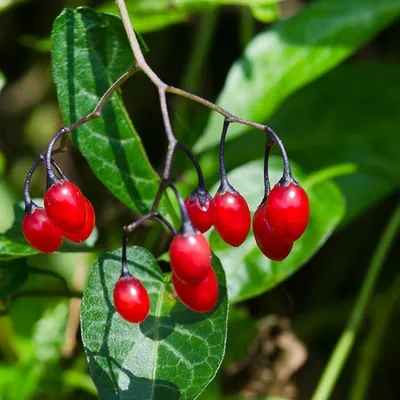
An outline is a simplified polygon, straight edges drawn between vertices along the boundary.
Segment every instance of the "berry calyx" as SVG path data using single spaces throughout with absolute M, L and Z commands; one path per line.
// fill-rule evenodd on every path
M 46 253 L 52 253 L 60 248 L 62 241 L 62 232 L 49 218 L 45 210 L 42 208 L 35 207 L 31 213 L 25 214 L 22 223 L 22 230 L 26 240 L 31 246 L 40 251 Z
M 86 221 L 86 207 L 85 198 L 77 186 L 70 182 L 65 180 L 59 180 L 54 182 L 46 192 L 44 198 L 45 209 L 50 219 L 65 233 L 69 233 L 78 234 L 83 228 Z
M 150 302 L 148 294 L 145 288 L 139 280 L 130 275 L 127 275 L 120 278 L 116 284 L 113 292 L 114 304 L 117 311 L 121 317 L 130 322 L 135 323 L 139 323 L 145 320 L 149 312 L 150 306 Z
M 253 230 L 256 243 L 263 254 L 270 259 L 276 261 L 281 261 L 287 257 L 291 251 L 293 243 L 286 242 L 272 232 L 266 217 L 266 203 L 262 203 L 253 216 Z
M 64 232 L 64 236 L 70 240 L 76 243 L 80 243 L 88 239 L 93 231 L 95 224 L 95 212 L 93 207 L 90 201 L 85 197 L 86 211 L 86 221 L 84 226 L 78 234 L 68 233 Z
M 271 191 L 266 202 L 266 217 L 271 230 L 281 239 L 288 242 L 293 242 L 299 238 L 304 232 L 308 224 L 310 212 L 309 200 L 307 195 L 303 188 L 292 180 L 287 184 L 278 183 Z
M 187 284 L 178 279 L 174 273 L 172 276 L 172 282 L 177 295 L 181 302 L 191 309 L 198 312 L 208 312 L 214 309 L 218 299 L 218 282 L 213 268 L 210 265 L 207 275 L 203 280 L 196 284 Z
M 186 198 L 185 202 L 186 208 L 193 226 L 203 233 L 209 230 L 213 226 L 215 219 L 215 209 L 214 200 L 206 190 L 198 188 L 191 195 Z
M 211 262 L 211 251 L 208 242 L 200 232 L 194 233 L 191 232 L 187 233 L 180 233 L 175 236 L 171 243 L 169 251 L 170 261 L 173 272 L 182 282 L 194 284 L 204 279 L 208 272 Z
M 233 189 L 223 191 L 219 190 L 214 198 L 216 213 L 216 217 L 214 225 L 217 232 L 224 241 L 232 246 L 238 247 L 244 242 L 249 232 L 251 223 L 250 211 L 246 201 L 238 192 Z

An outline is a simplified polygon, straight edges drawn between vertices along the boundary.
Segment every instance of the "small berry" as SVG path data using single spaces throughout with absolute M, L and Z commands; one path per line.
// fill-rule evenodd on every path
M 88 239 L 91 234 L 93 231 L 95 224 L 95 212 L 93 207 L 90 201 L 85 197 L 86 209 L 86 221 L 84 226 L 78 234 L 68 233 L 64 233 L 64 236 L 70 240 L 76 243 L 80 243 Z
M 213 199 L 207 192 L 203 191 L 195 191 L 185 200 L 185 204 L 191 221 L 195 228 L 196 228 L 203 233 L 207 231 L 211 228 L 214 223 L 215 219 L 215 207 Z
M 27 241 L 31 246 L 44 253 L 52 253 L 60 248 L 62 241 L 62 232 L 49 218 L 46 212 L 43 208 L 35 208 L 31 214 L 25 214 L 23 219 L 22 226 L 23 233 Z
M 267 199 L 266 206 L 266 216 L 270 227 L 273 232 L 284 241 L 293 242 L 299 238 L 304 232 L 308 223 L 310 212 L 309 200 L 307 194 L 301 186 L 291 181 L 286 187 L 279 183 L 272 189 Z
M 171 267 L 174 273 L 182 282 L 191 283 L 196 283 L 202 280 L 207 275 L 211 262 L 211 251 L 208 242 L 200 232 L 193 234 L 189 234 L 183 235 L 179 233 L 174 238 L 171 243 L 169 251 Z
M 115 307 L 118 313 L 127 321 L 135 323 L 139 323 L 145 320 L 149 312 L 150 306 L 150 302 L 148 294 L 145 288 L 139 280 L 129 275 L 128 276 L 120 278 L 116 284 L 114 290 L 113 295 Z
M 213 268 L 210 265 L 207 275 L 203 280 L 196 284 L 188 284 L 181 282 L 173 273 L 172 279 L 173 285 L 177 295 L 181 302 L 191 309 L 198 312 L 210 312 L 215 306 L 218 299 L 218 282 Z
M 256 242 L 259 248 L 264 255 L 272 260 L 280 261 L 286 258 L 289 254 L 293 246 L 293 243 L 289 243 L 284 241 L 274 234 L 269 226 L 266 216 L 266 206 L 264 202 L 257 210 L 254 215 L 253 220 L 253 229 Z
M 84 227 L 86 220 L 86 207 L 85 198 L 77 186 L 66 180 L 54 183 L 45 193 L 44 202 L 46 211 L 49 217 L 64 233 L 71 233 L 78 234 Z
M 232 192 L 228 190 L 224 192 L 218 192 L 214 199 L 216 210 L 215 228 L 220 237 L 227 243 L 236 247 L 240 246 L 245 240 L 250 230 L 251 220 L 249 208 L 244 198 L 236 191 Z

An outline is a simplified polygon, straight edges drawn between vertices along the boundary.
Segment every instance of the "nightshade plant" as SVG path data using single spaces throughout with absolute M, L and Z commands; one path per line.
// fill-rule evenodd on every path
M 14 205 L 15 221 L 11 229 L 0 235 L 0 313 L 4 315 L 0 320 L 0 399 L 62 398 L 80 396 L 80 389 L 103 399 L 182 399 L 221 400 L 227 394 L 240 395 L 256 389 L 255 397 L 263 399 L 279 385 L 285 398 L 285 381 L 260 386 L 257 378 L 279 374 L 282 353 L 292 371 L 284 374 L 290 382 L 306 358 L 306 348 L 322 357 L 332 344 L 324 336 L 334 337 L 334 323 L 341 327 L 348 310 L 344 290 L 362 272 L 351 265 L 358 246 L 364 250 L 372 232 L 352 236 L 337 252 L 337 241 L 350 232 L 346 223 L 398 187 L 397 91 L 392 83 L 400 80 L 397 65 L 379 65 L 379 54 L 371 65 L 352 61 L 321 77 L 394 20 L 400 12 L 398 0 L 318 0 L 310 2 L 295 14 L 257 34 L 249 32 L 249 10 L 264 19 L 276 0 L 146 1 L 126 1 L 133 26 L 143 33 L 142 19 L 169 23 L 171 15 L 183 20 L 192 13 L 228 3 L 240 17 L 224 26 L 235 26 L 239 21 L 243 57 L 233 64 L 216 105 L 191 93 L 213 91 L 221 82 L 216 70 L 208 82 L 205 66 L 217 64 L 237 46 L 238 38 L 224 45 L 227 30 L 213 34 L 217 14 L 212 10 L 193 19 L 195 44 L 179 89 L 163 82 L 147 64 L 142 52 L 145 45 L 132 29 L 123 1 L 118 1 L 122 19 L 84 7 L 64 10 L 55 21 L 51 37 L 53 74 L 64 125 L 30 169 L 25 184 L 25 202 Z M 398 207 L 384 232 L 370 264 L 353 311 L 312 399 L 328 400 L 360 328 L 380 270 L 400 225 L 400 212 Z M 372 305 L 383 312 L 371 313 L 371 334 L 360 348 L 361 359 L 350 400 L 364 399 L 374 370 L 371 361 L 382 344 L 384 327 L 395 307 L 400 285 L 398 276 Z M 57 164 L 70 137 L 93 170 L 79 169 L 80 184 L 67 163 Z M 148 79 L 160 97 L 139 114 L 132 111 L 132 121 L 122 100 L 122 84 L 127 104 L 146 104 L 152 90 L 141 91 L 133 75 Z M 39 152 L 40 140 L 60 124 L 55 106 L 50 118 L 28 129 L 36 134 L 26 148 Z M 140 141 L 145 140 L 156 165 L 160 149 L 149 145 L 166 131 L 168 144 L 167 157 L 160 175 L 155 172 Z M 266 313 L 303 351 L 275 351 L 281 335 L 263 328 Z M 47 175 L 43 206 L 33 195 L 41 163 Z M 7 159 L 14 145 L 6 119 L 1 139 L 8 168 L 15 165 Z M 180 57 L 164 57 L 168 74 L 185 65 Z M 343 229 L 313 261 L 308 262 L 341 223 Z M 5 58 L 5 75 L 12 88 L 14 57 Z M 1 199 L 4 180 L 0 175 L 1 224 L 11 211 Z M 156 50 L 163 32 L 148 38 L 154 56 L 164 54 Z M 281 314 L 277 300 L 292 314 L 293 331 Z M 308 269 L 264 296 L 307 263 Z M 336 306 L 323 306 L 336 291 L 341 293 Z M 295 382 L 300 394 L 310 382 L 302 379 Z M 250 370 L 248 385 L 241 386 L 242 371 Z M 100 249 L 119 247 L 122 232 L 122 247 L 98 256 Z M 388 33 L 376 47 L 382 49 L 394 32 Z M 30 98 L 24 82 L 16 92 Z M 382 217 L 376 215 L 366 223 L 371 228 Z M 195 117 L 193 103 L 201 104 L 199 119 Z M 271 363 L 271 374 L 262 367 L 266 357 Z M 9 173 L 4 164 L 0 154 L 0 174 Z M 0 118 L 9 102 L 0 100 Z M 86 372 L 83 349 L 95 387 Z M 213 58 L 204 55 L 214 41 Z M 139 137 L 132 122 L 145 128 Z M 164 38 L 176 39 L 176 32 L 169 30 Z M 165 124 L 160 131 L 155 124 L 159 116 Z M 75 346 L 80 313 L 81 336 Z M 73 298 L 45 301 L 45 296 Z M 131 239 L 147 248 L 128 246 Z M 188 25 L 179 27 L 177 33 L 192 30 Z M 79 160 L 79 155 L 68 155 L 68 161 Z M 284 146 L 269 124 L 284 138 Z M 0 73 L 0 91 L 6 81 Z M 13 121 L 28 112 L 16 112 Z M 98 257 L 90 272 L 85 268 Z M 269 155 L 273 147 L 281 156 Z M 93 171 L 98 181 L 87 179 Z M 28 342 L 25 330 L 34 333 Z M 285 150 L 299 165 L 289 161 Z M 34 296 L 36 300 L 14 300 Z M 33 280 L 32 274 L 46 275 Z M 311 362 L 302 369 L 307 374 Z
M 276 133 L 268 126 L 238 117 L 199 96 L 164 83 L 146 62 L 139 42 L 131 24 L 124 0 L 116 0 L 135 61 L 134 65 L 118 78 L 103 95 L 92 112 L 58 131 L 50 142 L 46 153 L 38 157 L 27 176 L 25 184 L 25 214 L 23 222 L 23 231 L 27 241 L 38 250 L 47 253 L 55 251 L 61 246 L 63 236 L 75 242 L 82 242 L 90 236 L 95 224 L 95 216 L 92 204 L 74 184 L 69 181 L 57 163 L 53 160 L 53 156 L 65 150 L 65 137 L 76 129 L 94 119 L 101 118 L 104 107 L 115 91 L 132 75 L 139 72 L 144 73 L 157 88 L 163 121 L 168 142 L 166 159 L 159 186 L 149 212 L 130 224 L 123 227 L 120 274 L 118 280 L 107 275 L 107 286 L 113 285 L 113 305 L 119 316 L 131 323 L 146 323 L 151 307 L 159 312 L 160 300 L 155 305 L 150 294 L 155 294 L 161 298 L 163 289 L 155 290 L 147 279 L 136 272 L 130 272 L 130 260 L 127 256 L 128 235 L 148 219 L 155 218 L 164 223 L 174 236 L 170 246 L 169 255 L 172 272 L 172 283 L 177 297 L 189 310 L 202 313 L 201 320 L 212 322 L 218 312 L 226 317 L 226 296 L 222 274 L 217 262 L 212 260 L 212 254 L 208 241 L 202 234 L 213 225 L 222 239 L 231 246 L 238 247 L 245 241 L 250 231 L 251 221 L 250 210 L 244 197 L 229 183 L 225 167 L 224 154 L 225 142 L 230 124 L 243 124 L 260 130 L 266 136 L 265 165 L 264 171 L 265 194 L 254 220 L 254 230 L 257 243 L 263 253 L 272 259 L 282 260 L 289 254 L 293 244 L 305 231 L 309 217 L 309 202 L 306 194 L 292 176 L 289 160 L 282 142 Z M 220 146 L 220 164 L 221 184 L 214 198 L 207 191 L 200 165 L 192 153 L 176 139 L 171 126 L 166 93 L 179 95 L 208 107 L 224 117 Z M 176 149 L 181 149 L 193 163 L 198 175 L 198 186 L 185 202 L 170 178 L 173 159 Z M 192 398 L 201 391 L 218 368 L 222 359 L 226 330 L 223 323 L 211 328 L 220 339 L 222 352 L 211 364 L 206 356 L 205 362 L 213 373 L 205 375 L 202 384 L 189 388 L 164 386 L 153 379 L 150 392 L 162 398 L 169 398 L 166 393 L 172 390 L 186 398 Z M 159 210 L 160 202 L 168 186 L 172 189 L 177 198 L 181 214 L 181 227 L 178 232 Z M 29 194 L 29 187 L 32 176 L 41 161 L 45 162 L 47 182 L 43 209 L 34 203 Z M 282 180 L 270 191 L 268 173 L 268 160 L 270 148 L 275 144 L 279 147 L 283 160 L 284 169 Z M 97 368 L 105 368 L 96 359 L 95 353 L 86 346 L 87 354 L 92 373 L 101 397 L 108 398 L 103 387 L 104 381 L 96 381 Z M 84 321 L 85 309 L 90 309 L 93 297 L 84 298 L 82 315 Z M 109 373 L 116 367 L 122 370 L 117 361 L 107 361 Z M 82 323 L 84 344 L 90 333 Z M 180 358 L 179 347 L 170 347 L 175 357 Z M 141 388 L 132 385 L 132 395 Z M 133 248 L 131 254 L 141 253 L 139 249 Z M 177 313 L 184 315 L 187 311 L 180 309 Z M 158 338 L 160 328 L 156 327 L 155 334 Z M 262 209 L 263 217 L 257 217 Z M 196 336 L 196 329 L 190 334 Z M 105 329 L 109 331 L 109 321 Z M 54 147 L 60 141 L 60 147 Z M 212 267 L 217 264 L 217 271 Z M 59 176 L 54 173 L 53 166 Z

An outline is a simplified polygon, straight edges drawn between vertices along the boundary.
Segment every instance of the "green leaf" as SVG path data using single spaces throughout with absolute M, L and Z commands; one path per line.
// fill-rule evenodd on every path
M 214 377 L 221 363 L 224 354 L 227 322 L 227 297 L 224 273 L 218 259 L 214 256 L 213 265 L 217 275 L 220 287 L 220 296 L 218 304 L 212 312 L 204 314 L 192 312 L 172 296 L 173 290 L 167 274 L 162 274 L 153 255 L 141 247 L 128 248 L 128 263 L 131 273 L 143 282 L 149 293 L 151 301 L 151 312 L 142 324 L 132 324 L 123 320 L 115 311 L 112 298 L 113 288 L 120 275 L 121 261 L 121 249 L 107 253 L 93 266 L 83 298 L 81 315 L 82 329 L 82 338 L 89 364 L 91 374 L 101 399 L 113 400 L 120 399 L 194 399 Z
M 251 7 L 251 11 L 253 15 L 253 17 L 261 22 L 266 23 L 270 23 L 279 19 L 280 15 L 280 8 L 278 4 L 268 4 L 270 5 L 256 6 Z
M 174 9 L 158 11 L 154 10 L 149 11 L 136 9 L 136 2 L 128 2 L 127 5 L 128 10 L 132 24 L 136 32 L 145 33 L 160 30 L 174 24 L 181 23 L 187 20 L 189 16 L 188 13 Z M 103 4 L 97 9 L 102 12 L 116 14 L 114 15 L 119 15 L 118 9 L 114 1 Z
M 23 367 L 23 375 L 24 385 L 17 381 L 14 385 L 13 392 L 16 399 L 21 400 L 26 400 L 34 398 L 42 398 L 45 396 L 49 398 L 57 398 L 60 392 L 61 366 L 59 363 L 62 355 L 62 347 L 65 339 L 65 335 L 69 311 L 69 303 L 66 299 L 60 302 L 53 303 L 48 307 L 34 327 L 31 347 L 33 352 L 25 358 Z
M 52 34 L 53 73 L 56 84 L 60 106 L 67 125 L 92 112 L 98 101 L 115 80 L 133 65 L 134 61 L 120 18 L 106 14 L 99 14 L 88 8 L 79 8 L 75 10 L 67 9 L 56 19 Z M 114 93 L 111 100 L 105 105 L 101 118 L 87 123 L 73 133 L 73 139 L 89 163 L 96 175 L 118 199 L 133 209 L 144 213 L 149 210 L 158 190 L 159 178 L 150 164 L 139 137 L 132 124 L 128 114 L 124 107 L 120 93 Z
M 3 234 L 0 234 L 0 261 L 12 260 L 13 259 L 35 255 L 39 253 L 38 251 L 30 246 L 25 239 L 22 232 L 22 222 L 24 215 L 24 202 L 21 202 L 14 205 L 14 222 L 12 227 L 8 231 Z M 94 243 L 97 237 L 97 229 L 86 242 L 77 244 L 78 243 L 73 243 L 65 239 L 63 244 L 59 250 L 61 252 L 88 252 L 93 251 Z M 37 204 L 41 205 L 41 200 L 37 199 L 33 199 Z
M 220 258 L 226 274 L 230 302 L 238 302 L 262 293 L 272 288 L 287 278 L 299 269 L 325 242 L 343 218 L 345 211 L 345 206 L 342 194 L 335 183 L 305 176 L 298 168 L 292 165 L 293 172 L 295 179 L 301 183 L 309 196 L 311 212 L 310 220 L 305 233 L 294 245 L 291 254 L 283 262 L 274 262 L 265 257 L 259 250 L 251 232 L 246 240 L 239 248 L 233 248 L 222 241 L 214 230 L 210 236 L 210 243 L 217 256 Z M 263 196 L 263 160 L 256 160 L 234 170 L 228 175 L 231 183 L 246 199 L 252 212 L 256 210 Z M 282 175 L 282 164 L 280 158 L 272 157 L 270 161 L 270 178 L 273 183 L 278 181 Z
M 207 11 L 216 7 L 226 5 L 264 7 L 266 9 L 280 0 L 171 0 L 136 0 L 127 2 L 127 6 L 131 21 L 136 31 L 141 32 L 148 32 L 162 29 L 170 25 L 186 21 L 192 14 Z M 99 7 L 99 11 L 111 13 L 119 15 L 118 9 L 115 2 L 108 2 Z
M 21 287 L 28 278 L 27 266 L 25 260 L 18 260 L 16 261 L 4 262 L 0 262 L 0 300 L 4 300 L 8 298 L 13 292 Z
M 238 116 L 261 122 L 266 120 L 285 98 L 299 88 L 315 79 L 341 62 L 364 43 L 396 19 L 400 11 L 400 2 L 396 0 L 321 0 L 312 3 L 294 16 L 254 38 L 247 48 L 243 57 L 232 66 L 217 102 L 221 106 Z M 222 126 L 222 117 L 215 113 L 211 117 L 203 135 L 196 144 L 195 149 L 197 153 L 217 144 Z M 246 131 L 246 126 L 234 125 L 230 131 L 227 139 L 230 140 Z

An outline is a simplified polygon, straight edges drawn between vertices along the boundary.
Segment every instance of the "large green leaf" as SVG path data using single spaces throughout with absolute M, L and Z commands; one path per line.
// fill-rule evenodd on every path
M 82 337 L 92 377 L 102 399 L 112 400 L 123 399 L 194 399 L 214 377 L 222 361 L 225 347 L 227 320 L 227 297 L 224 273 L 219 261 L 215 256 L 213 266 L 218 277 L 220 292 L 219 302 L 213 311 L 205 314 L 192 312 L 172 296 L 173 291 L 168 274 L 162 274 L 153 255 L 141 247 L 128 248 L 128 263 L 131 273 L 142 281 L 149 293 L 151 301 L 151 312 L 142 324 L 132 324 L 123 320 L 115 311 L 112 298 L 113 288 L 120 275 L 121 261 L 121 249 L 107 253 L 93 266 L 83 298 L 81 318 L 82 326 Z
M 210 8 L 214 8 L 223 5 L 227 5 L 263 7 L 267 7 L 272 4 L 276 4 L 280 0 L 180 0 L 176 1 L 166 0 L 137 0 L 127 2 L 127 6 L 131 21 L 136 31 L 141 32 L 146 32 L 158 30 L 166 27 L 169 25 L 182 22 L 188 19 L 191 14 L 209 10 Z M 99 11 L 113 13 L 119 15 L 117 6 L 112 0 L 99 7 Z
M 259 250 L 251 232 L 246 241 L 238 248 L 231 247 L 222 241 L 214 230 L 210 236 L 210 243 L 216 254 L 220 258 L 226 274 L 230 302 L 238 302 L 269 290 L 290 276 L 304 264 L 325 242 L 344 216 L 345 208 L 343 197 L 336 184 L 313 177 L 308 178 L 294 166 L 292 166 L 294 176 L 302 185 L 309 196 L 311 212 L 310 220 L 305 233 L 294 245 L 291 254 L 283 262 L 274 262 L 265 257 Z M 228 175 L 231 183 L 246 199 L 252 212 L 256 210 L 263 196 L 263 160 L 257 160 L 234 170 Z M 277 182 L 282 175 L 282 167 L 280 159 L 273 157 L 270 161 L 270 176 L 272 182 Z
M 356 50 L 362 44 L 396 19 L 400 11 L 400 2 L 396 0 L 321 0 L 313 3 L 293 17 L 258 35 L 248 46 L 243 57 L 234 64 L 229 73 L 222 92 L 216 102 L 237 116 L 261 122 L 266 120 L 283 100 L 297 89 L 316 78 L 342 61 Z M 222 124 L 222 117 L 215 113 L 211 117 L 203 135 L 196 144 L 195 151 L 201 151 L 218 143 Z M 237 125 L 230 129 L 228 140 L 243 133 L 248 128 Z
M 120 19 L 111 15 L 97 13 L 87 7 L 74 10 L 67 9 L 56 19 L 52 34 L 53 73 L 56 84 L 60 106 L 67 125 L 91 112 L 100 98 L 117 78 L 125 72 L 134 62 L 132 54 Z M 104 107 L 102 117 L 86 124 L 73 133 L 73 139 L 91 166 L 95 174 L 111 191 L 116 197 L 128 206 L 141 212 L 148 211 L 155 197 L 160 180 L 150 164 L 139 137 L 132 124 L 122 102 L 121 95 L 118 91 Z
M 30 246 L 25 239 L 22 232 L 22 220 L 24 216 L 24 203 L 21 202 L 14 205 L 14 222 L 12 227 L 3 234 L 0 234 L 0 261 L 12 260 L 18 258 L 31 256 L 39 253 L 38 251 Z M 84 252 L 93 251 L 94 242 L 97 238 L 97 229 L 86 242 L 78 244 L 71 242 L 65 239 L 63 244 L 59 251 L 64 252 Z M 40 205 L 41 201 L 37 199 L 34 199 L 36 203 Z

